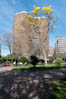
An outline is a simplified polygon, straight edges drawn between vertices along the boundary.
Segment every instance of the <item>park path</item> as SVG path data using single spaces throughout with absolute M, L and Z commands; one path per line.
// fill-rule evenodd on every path
M 0 73 L 8 71 L 12 70 L 11 69 L 11 67 L 9 66 L 0 66 Z
M 35 76 L 36 74 L 36 73 L 41 75 L 39 76 L 43 75 L 44 77 L 44 79 L 48 79 L 51 80 L 63 78 L 66 74 L 66 69 L 62 68 L 60 69 L 54 69 L 42 71 L 31 72 L 29 73 L 34 73 Z M 6 72 L 11 71 L 11 67 L 7 66 L 3 67 L 0 67 L 0 73 Z M 23 72 L 24 72 L 24 71 L 23 70 Z M 27 72 L 26 71 L 26 73 L 27 73 Z M 5 74 L 6 73 L 4 73 L 4 74 Z
M 38 71 L 34 72 L 20 71 L 10 71 L 10 70 L 6 72 L 1 72 L 0 75 L 0 99 L 52 99 L 50 98 L 51 96 L 53 91 L 53 87 L 51 83 L 51 80 L 59 79 L 64 77 L 66 74 L 66 69 L 54 69 L 54 70 Z

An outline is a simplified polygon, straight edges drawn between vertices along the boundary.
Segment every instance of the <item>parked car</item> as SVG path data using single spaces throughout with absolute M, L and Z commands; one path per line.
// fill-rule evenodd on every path
M 22 62 L 18 62 L 17 65 L 21 65 L 20 66 L 24 64 Z M 16 65 L 16 61 L 15 62 L 14 60 L 13 65 Z
M 11 66 L 11 64 L 3 64 L 3 66 Z
M 14 60 L 13 65 L 16 65 L 16 61 L 15 62 Z
M 24 64 L 21 62 L 16 63 L 21 66 L 22 65 Z

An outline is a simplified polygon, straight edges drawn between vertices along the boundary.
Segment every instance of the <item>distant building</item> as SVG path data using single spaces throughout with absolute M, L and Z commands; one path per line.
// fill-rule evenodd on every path
M 53 56 L 54 52 L 54 48 L 49 47 L 51 48 L 49 48 L 49 52 L 48 56 Z
M 66 37 L 62 37 L 58 36 L 56 38 L 56 42 L 55 47 L 56 55 L 58 58 L 59 54 L 61 54 L 66 53 Z
M 48 56 L 49 46 L 49 40 L 48 27 L 48 23 L 47 25 L 48 21 L 45 17 L 41 17 L 40 19 L 41 21 L 41 23 L 38 30 L 36 23 L 37 25 L 37 20 L 36 20 L 34 28 L 34 30 L 33 30 L 27 25 L 26 24 L 24 20 L 23 21 L 24 17 L 27 21 L 28 17 L 27 19 L 28 14 L 25 12 L 19 12 L 21 13 L 17 13 L 14 18 L 13 33 L 13 52 L 16 53 L 16 54 L 18 57 L 25 56 L 28 58 L 32 55 L 36 55 L 36 54 L 40 56 L 41 57 L 43 57 L 43 54 L 42 45 L 40 41 L 39 36 L 40 35 L 41 35 L 42 41 L 44 45 L 43 46 L 45 47 L 46 53 Z M 36 19 L 39 19 L 39 17 L 36 17 Z M 39 33 L 40 31 L 40 34 Z

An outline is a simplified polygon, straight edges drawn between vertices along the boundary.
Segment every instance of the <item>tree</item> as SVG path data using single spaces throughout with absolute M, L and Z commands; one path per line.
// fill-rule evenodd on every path
M 35 68 L 36 66 L 36 65 L 39 61 L 39 60 L 36 56 L 32 55 L 33 56 L 30 56 L 31 63 Z
M 55 63 L 58 67 L 59 66 L 64 62 L 62 59 L 56 59 Z
M 66 60 L 66 52 L 62 53 L 59 53 L 59 58 L 64 59 L 65 62 Z
M 43 52 L 43 56 L 45 61 L 45 65 L 47 65 L 47 56 L 46 52 L 45 45 L 44 43 L 47 38 L 46 36 L 44 39 L 45 40 L 42 40 L 40 30 L 39 28 L 41 24 L 41 22 L 40 18 L 36 19 L 35 17 L 40 15 L 41 17 L 42 15 L 46 16 L 47 20 L 48 20 L 47 23 L 44 23 L 49 27 L 48 31 L 54 32 L 53 31 L 55 28 L 55 17 L 53 15 L 53 10 L 51 6 L 45 7 L 40 8 L 42 7 L 38 7 L 34 6 L 34 8 L 31 12 L 30 10 L 29 16 L 28 14 L 25 18 L 23 18 L 19 20 L 24 21 L 25 24 L 23 25 L 25 25 L 33 31 L 37 33 L 38 35 L 39 33 L 40 44 L 42 48 Z M 16 26 L 16 28 L 22 30 L 22 31 L 26 31 L 27 33 L 28 29 L 27 28 L 23 30 L 24 29 L 18 26 Z
M 3 42 L 4 46 L 5 46 L 9 49 L 10 55 L 12 54 L 12 50 L 13 42 L 12 34 L 10 32 L 6 32 L 3 37 Z
M 21 59 L 20 59 L 24 66 L 24 62 L 25 64 L 27 62 L 28 64 L 28 59 L 26 57 L 22 56 Z
M 3 35 L 3 46 L 7 47 L 10 53 L 11 61 L 12 64 L 13 60 L 12 53 L 13 41 L 12 35 L 9 31 L 7 32 Z
M 48 6 L 48 7 L 42 7 L 42 9 L 39 7 L 34 6 L 34 9 L 31 11 L 33 17 L 41 15 L 42 12 L 44 14 L 44 16 L 46 16 L 47 19 L 48 20 L 48 23 L 45 23 L 48 24 L 49 27 L 49 31 L 51 31 L 52 32 L 54 29 L 55 28 L 55 24 L 54 23 L 55 23 L 55 17 L 52 14 L 53 12 L 52 6 Z M 44 40 L 43 42 L 41 37 L 41 35 L 40 36 L 39 25 L 41 24 L 41 20 L 40 19 L 38 20 L 37 29 L 34 28 L 35 25 L 33 24 L 32 25 L 36 33 L 37 32 L 39 34 L 39 38 L 41 43 L 41 42 L 42 48 L 43 49 L 43 56 L 44 56 L 44 60 L 45 60 L 45 65 L 47 65 L 47 55 L 46 55 L 46 50 L 45 50 L 44 42 L 45 42 L 46 38 Z M 40 9 L 41 9 L 41 10 Z M 37 30 L 38 29 L 38 30 Z M 38 32 L 37 31 L 38 31 Z
M 47 37 L 44 38 L 44 40 L 42 40 L 41 35 L 40 29 L 39 29 L 41 22 L 40 17 L 39 19 L 35 18 L 34 19 L 34 15 L 27 15 L 26 18 L 25 17 L 22 21 L 24 20 L 25 22 L 25 26 L 29 28 L 28 29 L 30 28 L 33 32 L 34 34 L 34 32 L 38 34 L 39 34 L 40 44 L 43 50 L 43 54 L 45 62 L 46 65 L 47 63 L 47 57 L 45 48 L 44 43 Z M 26 31 L 24 32 L 27 32 L 27 29 L 25 29 Z M 48 26 L 47 22 L 46 25 Z M 38 8 L 39 10 L 39 7 Z

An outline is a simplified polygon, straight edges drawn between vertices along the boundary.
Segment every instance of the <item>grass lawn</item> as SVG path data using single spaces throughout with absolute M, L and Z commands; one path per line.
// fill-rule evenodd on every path
M 51 98 L 52 99 L 66 99 L 66 76 L 65 78 L 60 80 L 56 80 L 52 82 L 53 86 L 53 94 Z
M 47 66 L 43 65 L 38 65 L 34 68 L 31 64 L 31 67 L 30 65 L 24 66 L 20 66 L 12 67 L 12 70 L 26 70 L 30 71 L 43 70 L 53 69 L 66 68 L 66 64 L 63 64 L 59 66 L 57 66 L 54 64 L 48 64 Z

